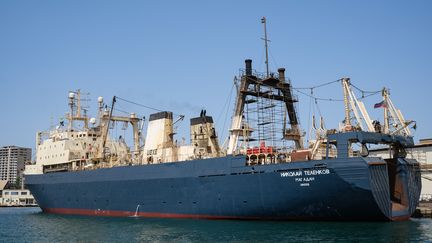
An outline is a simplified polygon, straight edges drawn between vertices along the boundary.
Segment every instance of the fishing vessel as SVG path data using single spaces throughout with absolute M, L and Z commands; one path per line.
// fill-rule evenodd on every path
M 129 100 L 115 96 L 108 107 L 102 97 L 98 98 L 98 118 L 89 118 L 81 107 L 81 91 L 69 92 L 68 102 L 70 110 L 67 116 L 68 124 L 63 123 L 47 133 L 38 132 L 36 142 L 37 151 L 35 164 L 26 166 L 25 181 L 43 211 L 47 213 L 110 216 L 225 219 L 286 220 L 372 220 L 385 221 L 408 220 L 419 202 L 421 187 L 419 164 L 415 160 L 407 159 L 405 149 L 414 145 L 409 126 L 413 121 L 406 121 L 390 100 L 387 92 L 383 92 L 384 125 L 371 120 L 362 101 L 356 98 L 348 78 L 338 80 L 344 92 L 345 120 L 338 129 L 325 129 L 323 125 L 315 126 L 316 137 L 309 146 L 304 146 L 304 134 L 298 121 L 296 104 L 297 99 L 292 90 L 292 82 L 285 77 L 285 69 L 280 68 L 277 73 L 271 73 L 267 66 L 266 73 L 259 73 L 252 69 L 252 60 L 247 59 L 239 77 L 236 82 L 237 94 L 229 137 L 224 144 L 220 144 L 213 118 L 203 110 L 198 116 L 190 119 L 190 145 L 175 139 L 175 124 L 185 119 L 168 110 L 150 114 L 148 121 L 132 112 L 126 116 L 118 116 L 114 114 L 116 102 Z M 129 147 L 123 137 L 115 139 L 109 133 L 114 124 L 131 125 L 133 146 Z M 368 144 L 386 145 L 391 155 L 388 159 L 368 156 Z M 78 130 L 76 123 L 83 124 Z M 266 32 L 264 40 L 267 45 Z M 144 132 L 145 123 L 148 129 Z

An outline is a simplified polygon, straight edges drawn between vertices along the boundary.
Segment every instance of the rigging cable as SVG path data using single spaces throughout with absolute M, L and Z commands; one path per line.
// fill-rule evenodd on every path
M 334 102 L 334 101 L 338 102 L 342 102 L 344 100 L 340 99 L 326 98 L 324 98 L 316 97 L 309 94 L 305 92 L 299 90 L 295 90 L 295 91 L 311 98 L 313 98 L 317 100 L 325 101 L 329 101 Z
M 222 115 L 225 110 L 225 117 L 222 129 L 222 132 L 220 138 L 223 138 L 225 135 L 225 128 L 228 116 L 228 112 L 230 107 L 232 96 L 232 95 L 234 88 L 235 85 L 234 82 L 231 88 L 229 96 L 224 105 L 223 108 L 218 116 L 217 120 L 216 118 L 216 123 L 219 124 L 219 121 L 222 116 Z
M 217 117 L 216 122 L 218 124 L 224 112 L 226 107 L 229 103 L 231 99 L 233 89 L 234 89 L 235 84 L 233 83 L 228 96 Z
M 309 136 L 307 138 L 307 143 L 309 143 L 311 137 L 310 133 L 311 135 L 311 130 L 310 125 L 311 121 L 312 105 L 312 100 L 314 99 L 313 96 L 313 89 L 310 89 L 310 93 L 309 106 L 309 110 L 308 127 L 308 134 Z
M 130 112 L 116 108 L 112 109 L 115 111 L 121 112 L 119 113 L 123 113 L 129 115 L 132 113 Z M 107 106 L 105 107 L 111 109 L 111 106 Z M 138 117 L 142 117 L 141 116 L 137 114 Z M 138 118 L 141 119 L 143 118 Z
M 323 117 L 319 106 L 318 103 L 317 99 L 315 99 L 315 104 L 317 109 L 320 116 L 321 117 Z
M 269 53 L 272 60 L 274 64 L 275 65 L 271 65 L 276 69 L 274 70 L 277 70 L 279 66 L 276 60 L 272 54 L 271 50 L 269 50 Z
M 319 88 L 324 86 L 332 84 L 338 82 L 339 82 L 343 79 L 339 79 L 337 80 L 336 80 L 320 84 L 310 87 L 303 87 L 297 88 L 293 87 L 294 90 L 306 90 Z
M 376 91 L 378 92 L 367 94 L 369 95 L 364 95 L 362 92 L 362 97 L 358 98 L 359 100 L 364 99 L 371 96 L 381 93 L 381 91 Z
M 363 93 L 374 93 L 381 92 L 381 90 L 377 91 L 366 91 L 359 88 L 351 82 L 350 81 L 350 85 L 359 91 Z
M 163 112 L 166 110 L 163 110 L 155 108 L 148 106 L 135 102 L 129 100 L 116 96 L 116 98 L 125 102 L 126 102 L 142 107 L 152 110 L 159 111 L 159 112 Z M 173 113 L 171 114 L 178 116 L 182 116 L 184 115 Z
M 292 89 L 302 94 L 311 98 L 314 98 L 315 100 L 330 101 L 344 101 L 340 99 L 324 98 L 316 97 L 312 95 L 313 93 L 313 89 L 315 89 L 332 84 L 338 82 L 339 82 L 343 79 L 339 79 L 333 81 L 327 82 L 313 86 L 309 87 L 301 87 L 297 88 L 293 87 Z M 368 91 L 361 89 L 355 85 L 351 82 L 350 85 L 361 93 L 362 95 L 359 99 L 364 99 L 370 96 L 375 95 L 379 93 L 381 93 L 381 91 Z M 305 93 L 307 92 L 303 92 L 300 90 L 311 90 L 311 94 Z

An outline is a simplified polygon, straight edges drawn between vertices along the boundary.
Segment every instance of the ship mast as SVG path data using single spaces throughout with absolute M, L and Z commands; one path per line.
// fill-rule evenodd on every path
M 116 100 L 116 96 L 113 96 L 112 103 L 110 109 L 108 118 L 106 121 L 104 129 L 105 129 L 102 133 L 102 144 L 100 153 L 99 157 L 101 158 L 105 158 L 105 146 L 107 141 L 108 135 L 109 130 L 110 122 L 112 118 L 113 111 Z
M 266 69 L 266 77 L 269 77 L 269 69 L 268 52 L 268 43 L 269 41 L 267 37 L 266 21 L 266 17 L 262 17 L 261 22 L 264 26 L 264 38 L 261 38 L 264 40 L 265 44 L 266 60 L 265 59 Z
M 298 100 L 292 93 L 292 89 L 290 81 L 285 79 L 285 68 L 278 68 L 278 75 L 270 75 L 268 57 L 268 42 L 266 26 L 266 18 L 264 17 L 260 20 L 264 25 L 264 37 L 266 53 L 266 76 L 253 73 L 252 64 L 252 59 L 245 59 L 245 68 L 237 88 L 237 97 L 234 114 L 232 120 L 228 145 L 227 154 L 234 154 L 238 152 L 243 153 L 237 147 L 240 139 L 246 144 L 246 148 L 251 148 L 249 142 L 255 142 L 261 148 L 266 147 L 266 142 L 271 142 L 270 148 L 277 147 L 274 142 L 285 141 L 293 141 L 297 150 L 303 149 L 303 137 L 299 125 L 296 110 L 294 104 Z M 282 129 L 282 139 L 276 139 L 275 130 Z M 285 116 L 282 123 L 274 117 L 277 115 Z M 290 128 L 286 128 L 287 116 L 289 117 Z M 250 137 L 254 130 L 257 135 L 254 137 Z M 254 123 L 254 127 L 251 129 L 250 122 Z M 282 144 L 281 148 L 286 146 Z
M 88 129 L 88 122 L 89 120 L 87 116 L 86 110 L 84 110 L 84 116 L 81 116 L 81 108 L 82 110 L 81 101 L 81 92 L 79 89 L 76 91 L 70 91 L 68 96 L 69 100 L 70 112 L 67 117 L 69 121 L 68 130 L 71 131 L 73 130 L 73 123 L 75 120 L 84 122 L 84 129 Z
M 74 92 L 70 92 L 68 98 L 69 98 L 70 114 L 68 116 L 69 123 L 68 124 L 68 131 L 72 131 L 73 128 L 74 106 L 75 93 Z

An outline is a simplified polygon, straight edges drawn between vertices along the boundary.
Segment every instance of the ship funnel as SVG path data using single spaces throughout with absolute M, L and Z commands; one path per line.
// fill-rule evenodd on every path
M 204 156 L 207 155 L 216 156 L 220 153 L 220 149 L 212 116 L 206 116 L 206 110 L 202 110 L 200 116 L 191 119 L 190 121 L 191 143 L 199 154 Z
M 245 62 L 245 71 L 247 76 L 252 76 L 252 60 L 250 59 L 246 59 Z
M 168 111 L 164 111 L 156 113 L 150 115 L 145 142 L 144 151 L 144 155 L 147 162 L 155 162 L 159 160 L 163 162 L 165 158 L 162 158 L 161 156 L 164 149 L 173 147 L 173 138 L 174 134 L 173 127 L 173 113 Z M 135 114 L 131 114 L 131 118 L 136 116 Z
M 278 71 L 279 75 L 279 79 L 281 82 L 285 82 L 285 68 L 279 68 Z

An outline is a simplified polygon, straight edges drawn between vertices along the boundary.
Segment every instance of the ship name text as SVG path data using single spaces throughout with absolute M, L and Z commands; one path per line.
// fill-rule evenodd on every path
M 294 178 L 295 182 L 300 183 L 298 184 L 302 187 L 306 187 L 310 186 L 310 183 L 315 181 L 315 176 L 321 175 L 325 175 L 330 174 L 330 170 L 328 169 L 312 169 L 310 170 L 301 170 L 291 171 L 281 172 L 280 175 L 282 177 L 290 177 Z
M 330 174 L 330 170 L 328 169 L 315 169 L 311 170 L 306 170 L 300 171 L 302 170 L 294 171 L 281 172 L 281 177 L 295 177 L 306 176 L 310 176 L 321 175 Z

